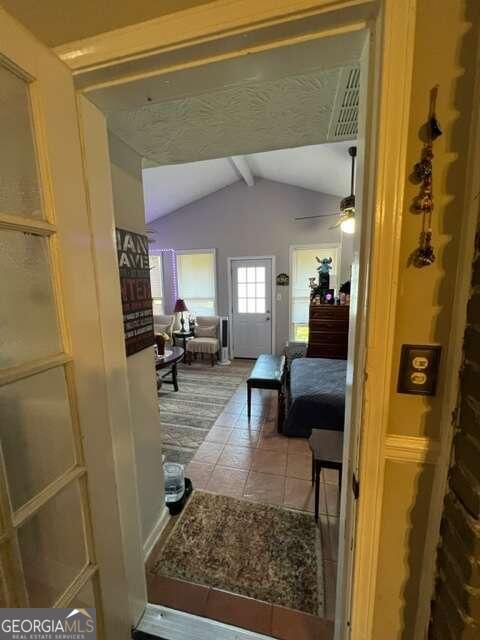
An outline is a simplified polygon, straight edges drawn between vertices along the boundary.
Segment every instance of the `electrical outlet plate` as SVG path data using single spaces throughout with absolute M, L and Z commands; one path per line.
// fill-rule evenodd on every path
M 406 344 L 402 346 L 397 392 L 406 394 L 435 396 L 436 388 L 441 352 L 441 346 L 437 345 L 422 345 Z

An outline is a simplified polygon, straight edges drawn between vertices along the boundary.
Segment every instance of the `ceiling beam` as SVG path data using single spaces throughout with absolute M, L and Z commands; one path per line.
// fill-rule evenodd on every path
M 242 178 L 249 187 L 254 186 L 255 180 L 247 160 L 245 156 L 231 156 L 230 160 L 233 165 L 234 169 L 239 173 Z

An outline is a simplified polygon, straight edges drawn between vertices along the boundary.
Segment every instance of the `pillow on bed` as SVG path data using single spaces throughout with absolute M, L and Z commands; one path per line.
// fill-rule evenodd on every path
M 216 325 L 211 325 L 213 326 L 197 326 L 195 329 L 195 337 L 210 338 L 215 338 L 216 336 L 216 329 L 217 329 Z

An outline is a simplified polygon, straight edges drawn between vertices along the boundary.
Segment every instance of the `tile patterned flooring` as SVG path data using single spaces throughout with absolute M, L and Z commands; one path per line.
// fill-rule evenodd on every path
M 248 421 L 246 401 L 246 383 L 242 383 L 238 388 L 186 469 L 186 475 L 192 479 L 194 487 L 216 493 L 310 512 L 314 512 L 314 493 L 311 481 L 311 456 L 306 439 L 287 438 L 277 433 L 276 424 L 277 397 L 275 392 L 254 389 L 252 393 L 252 416 Z M 335 602 L 338 536 L 338 476 L 336 471 L 323 469 L 320 490 L 320 515 L 319 519 L 324 561 L 326 620 L 206 587 L 149 574 L 149 600 L 229 623 L 285 640 L 323 640 L 332 637 Z

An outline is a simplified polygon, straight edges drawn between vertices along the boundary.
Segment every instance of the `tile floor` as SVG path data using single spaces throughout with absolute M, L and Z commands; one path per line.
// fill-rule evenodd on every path
M 311 455 L 306 439 L 287 438 L 277 433 L 276 422 L 276 392 L 257 390 L 252 391 L 252 418 L 248 421 L 246 402 L 246 384 L 242 383 L 239 387 L 203 443 L 186 469 L 186 475 L 191 478 L 195 487 L 226 495 L 313 512 L 314 508 L 314 493 L 311 481 Z M 323 470 L 321 479 L 320 498 L 320 513 L 330 519 L 334 525 L 338 514 L 338 473 L 333 470 Z
M 238 388 L 186 469 L 186 475 L 192 479 L 194 487 L 216 493 L 305 511 L 314 512 L 314 493 L 311 481 L 311 456 L 306 439 L 287 438 L 278 434 L 276 422 L 277 402 L 276 392 L 253 389 L 251 419 L 247 415 L 247 398 L 246 383 L 242 383 Z M 305 640 L 330 638 L 334 614 L 337 564 L 338 528 L 338 476 L 336 471 L 323 470 L 321 479 L 319 524 L 324 558 L 325 620 L 216 590 L 149 574 L 149 600 L 185 610 L 187 600 L 195 610 L 189 612 L 217 619 L 286 640 Z

